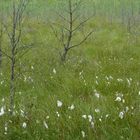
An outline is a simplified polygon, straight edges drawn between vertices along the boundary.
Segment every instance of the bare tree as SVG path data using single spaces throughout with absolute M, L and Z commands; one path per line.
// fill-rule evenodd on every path
M 88 17 L 89 18 L 84 19 L 77 24 L 76 23 L 81 16 L 81 14 L 78 14 L 78 10 L 82 3 L 82 0 L 80 0 L 75 2 L 72 0 L 67 0 L 68 6 L 68 8 L 64 11 L 68 14 L 65 16 L 62 14 L 58 14 L 57 12 L 57 15 L 61 18 L 61 22 L 65 23 L 63 25 L 59 24 L 54 24 L 60 27 L 61 32 L 59 32 L 55 29 L 53 25 L 51 25 L 52 30 L 56 37 L 59 41 L 63 47 L 63 51 L 61 52 L 60 53 L 61 60 L 64 62 L 66 59 L 67 55 L 70 50 L 79 46 L 85 42 L 93 32 L 93 30 L 89 32 L 85 35 L 84 36 L 79 42 L 74 44 L 73 37 L 74 39 L 75 34 L 79 32 L 79 31 L 85 24 L 86 23 L 90 20 L 92 16 Z
M 16 66 L 16 63 L 20 57 L 21 58 L 26 52 L 25 48 L 26 49 L 30 47 L 30 45 L 25 45 L 22 43 L 23 25 L 23 15 L 25 11 L 25 9 L 29 1 L 27 0 L 19 0 L 18 3 L 14 1 L 13 2 L 13 9 L 11 23 L 10 22 L 11 27 L 10 29 L 8 25 L 3 24 L 5 28 L 6 33 L 8 36 L 10 44 L 9 45 L 10 51 L 9 53 L 2 51 L 3 55 L 7 56 L 9 58 L 10 62 L 10 95 L 10 112 L 11 116 L 13 114 L 14 106 L 15 86 L 16 74 L 15 70 Z

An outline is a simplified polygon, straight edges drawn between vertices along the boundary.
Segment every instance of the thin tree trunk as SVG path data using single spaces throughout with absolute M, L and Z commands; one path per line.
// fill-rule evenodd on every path
M 64 51 L 62 55 L 61 56 L 61 61 L 64 62 L 65 62 L 68 51 L 67 49 L 64 49 Z
M 11 51 L 11 68 L 10 83 L 10 113 L 12 116 L 14 109 L 14 102 L 15 88 L 15 50 L 17 46 L 16 45 L 16 32 L 17 24 L 16 17 L 17 15 L 15 7 L 15 3 L 13 3 L 13 24 L 12 22 L 13 26 L 12 29 L 11 46 L 12 46 Z
M 1 42 L 0 43 L 0 69 L 2 65 L 2 53 Z
M 67 43 L 65 47 L 64 46 L 64 51 L 61 57 L 62 62 L 64 62 L 66 59 L 67 54 L 70 46 L 71 44 L 72 37 L 73 33 L 72 35 L 73 25 L 73 18 L 72 5 L 71 0 L 69 0 L 69 31 Z
M 2 51 L 0 46 L 0 69 L 2 66 Z
M 10 82 L 10 113 L 12 116 L 14 109 L 14 102 L 15 88 L 15 59 L 13 55 L 11 62 L 11 69 Z
M 0 31 L 0 69 L 2 64 L 2 36 L 3 36 L 3 30 L 1 29 L 1 31 Z M 2 27 L 1 27 L 2 28 Z
M 19 50 L 18 49 L 19 45 L 22 47 L 20 48 L 24 48 L 24 46 L 20 44 L 21 38 L 22 30 L 23 14 L 24 11 L 26 6 L 27 6 L 28 2 L 28 0 L 20 0 L 18 4 L 17 5 L 15 0 L 13 2 L 13 7 L 12 20 L 11 27 L 12 25 L 12 30 L 10 31 L 9 32 L 7 26 L 5 26 L 10 42 L 10 46 L 9 44 L 10 50 L 10 55 L 7 54 L 2 52 L 2 53 L 7 55 L 10 60 L 10 67 L 9 88 L 10 88 L 9 91 L 9 103 L 10 115 L 12 115 L 14 111 L 15 99 L 15 90 L 16 86 L 15 83 L 16 79 L 15 75 L 16 75 L 15 69 L 16 61 L 17 54 Z M 22 52 L 22 49 L 21 50 Z

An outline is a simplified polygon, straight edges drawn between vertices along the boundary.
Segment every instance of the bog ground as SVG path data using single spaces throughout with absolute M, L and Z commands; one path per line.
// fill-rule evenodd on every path
M 64 27 L 67 27 L 67 21 L 61 15 L 68 18 L 67 14 L 68 0 L 31 0 L 27 6 L 23 15 L 22 32 L 21 40 L 19 46 L 23 43 L 25 46 L 31 44 L 32 47 L 24 51 L 16 57 L 15 74 L 14 84 L 15 88 L 14 105 L 14 110 L 12 116 L 9 113 L 11 61 L 7 56 L 11 56 L 11 51 L 8 33 L 12 33 L 12 2 L 8 0 L 0 0 L 0 25 L 0 30 L 3 29 L 2 39 L 0 39 L 0 44 L 2 51 L 2 62 L 0 66 L 0 139 L 7 140 L 96 140 L 140 140 L 140 9 L 140 4 L 139 0 L 119 0 L 121 1 L 113 0 L 84 0 L 76 14 L 81 16 L 77 23 L 89 17 L 91 17 L 78 31 L 73 40 L 74 44 L 79 41 L 90 31 L 95 30 L 80 46 L 74 48 L 69 51 L 65 61 L 63 63 L 59 54 L 63 51 L 63 46 L 52 29 L 52 24 L 55 30 L 61 37 Z M 18 36 L 17 32 L 19 32 L 19 25 L 15 33 Z M 63 25 L 60 29 L 56 24 Z M 77 0 L 72 0 L 73 3 Z M 15 3 L 18 4 L 20 0 Z M 67 36 L 67 33 L 63 36 Z

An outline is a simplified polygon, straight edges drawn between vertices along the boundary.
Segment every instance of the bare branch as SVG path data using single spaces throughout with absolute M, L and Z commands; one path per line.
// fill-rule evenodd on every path
M 63 38 L 60 39 L 57 33 L 57 32 L 51 24 L 50 26 L 57 40 L 60 41 L 60 42 L 64 47 L 65 45 Z M 62 35 L 63 37 L 63 34 Z
M 92 18 L 90 17 L 89 17 L 83 21 L 76 27 L 71 31 L 74 32 L 77 30 L 87 22 Z
M 7 34 L 10 40 L 11 43 L 12 39 L 12 38 L 9 31 L 8 32 L 8 27 L 3 23 L 2 23 L 4 28 L 5 28 Z
M 87 34 L 85 38 L 79 43 L 68 48 L 69 49 L 80 46 L 80 45 L 84 43 L 94 31 L 91 31 L 91 32 Z
M 78 9 L 81 5 L 82 4 L 82 0 L 78 0 L 80 1 L 74 4 L 77 5 L 75 7 L 72 11 L 72 13 L 73 13 L 78 10 Z
M 55 13 L 65 21 L 69 23 L 69 20 L 65 18 L 65 17 L 58 13 Z
M 79 15 L 78 15 L 74 18 L 73 19 L 73 23 L 81 16 Z
M 79 28 L 82 26 L 92 18 L 90 17 L 86 18 L 88 19 L 82 20 L 77 26 L 75 22 L 76 20 L 77 22 L 77 20 L 80 16 L 80 14 L 75 14 L 75 12 L 79 10 L 77 9 L 81 6 L 82 0 L 77 0 L 77 3 L 73 3 L 73 1 L 71 0 L 66 1 L 68 2 L 68 9 L 65 11 L 68 13 L 68 17 L 63 17 L 65 16 L 63 15 L 59 15 L 63 20 L 67 21 L 67 27 L 68 25 L 68 28 L 64 27 L 66 26 L 65 23 L 59 27 L 63 28 L 60 30 L 62 31 L 58 33 L 53 27 L 51 27 L 56 37 L 62 44 L 63 48 L 63 52 L 61 54 L 60 52 L 61 60 L 64 61 L 65 61 L 69 50 L 75 47 L 79 46 L 86 41 L 93 32 L 94 31 L 92 31 L 85 36 L 80 42 L 75 45 L 73 43 L 73 39 L 74 35 L 78 32 Z M 65 34 L 64 32 L 65 30 Z M 68 21 L 67 19 L 68 18 Z
M 63 29 L 67 30 L 65 31 L 70 31 L 68 28 L 63 25 L 59 23 L 50 23 L 55 25 L 61 27 L 63 27 Z
M 17 58 L 17 61 L 20 57 L 21 58 L 29 52 L 33 47 L 33 45 L 28 46 L 30 45 L 27 46 L 29 47 L 25 46 L 24 46 L 23 50 L 25 51 L 20 51 L 20 53 Z
M 27 45 L 24 44 L 20 47 L 16 48 L 15 53 L 15 54 L 19 54 L 17 53 L 22 52 L 26 50 L 27 49 L 33 48 L 33 44 Z
M 1 49 L 2 54 L 9 58 L 11 60 L 12 59 L 11 56 L 6 53 L 2 50 Z
M 22 33 L 22 29 L 20 27 L 19 32 L 17 38 L 15 42 L 16 47 L 20 41 L 20 40 Z

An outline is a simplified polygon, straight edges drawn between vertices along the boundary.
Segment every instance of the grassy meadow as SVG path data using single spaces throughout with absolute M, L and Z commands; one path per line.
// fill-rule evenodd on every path
M 140 140 L 140 30 L 139 9 L 138 4 L 140 4 L 139 0 L 130 1 L 128 0 L 123 1 L 111 0 L 89 0 L 85 0 L 80 11 L 83 15 L 81 19 L 95 12 L 93 8 L 97 9 L 94 17 L 86 23 L 85 27 L 79 31 L 75 38 L 75 42 L 79 40 L 83 37 L 83 33 L 88 30 L 95 29 L 92 35 L 80 46 L 69 51 L 66 62 L 62 64 L 60 59 L 59 52 L 63 49 L 60 43 L 56 38 L 50 27 L 51 22 L 62 22 L 54 11 L 59 11 L 63 13 L 63 8 L 62 4 L 67 0 L 60 1 L 56 0 L 32 0 L 26 10 L 23 30 L 25 34 L 22 36 L 22 40 L 27 44 L 33 43 L 33 48 L 28 51 L 24 56 L 19 58 L 16 65 L 16 82 L 15 105 L 13 117 L 8 114 L 9 100 L 9 92 L 10 62 L 7 57 L 3 56 L 2 66 L 0 68 L 0 139 L 7 140 L 94 140 Z M 127 13 L 131 12 L 131 2 L 133 2 L 135 19 L 138 19 L 135 25 L 131 27 L 130 33 L 127 28 L 127 15 L 123 24 L 121 21 L 121 6 L 124 6 Z M 0 0 L 0 5 L 2 1 L 2 8 L 0 9 L 4 11 L 4 20 L 9 26 L 11 5 L 9 1 Z M 9 42 L 6 33 L 4 32 L 2 47 L 7 54 L 9 50 Z

